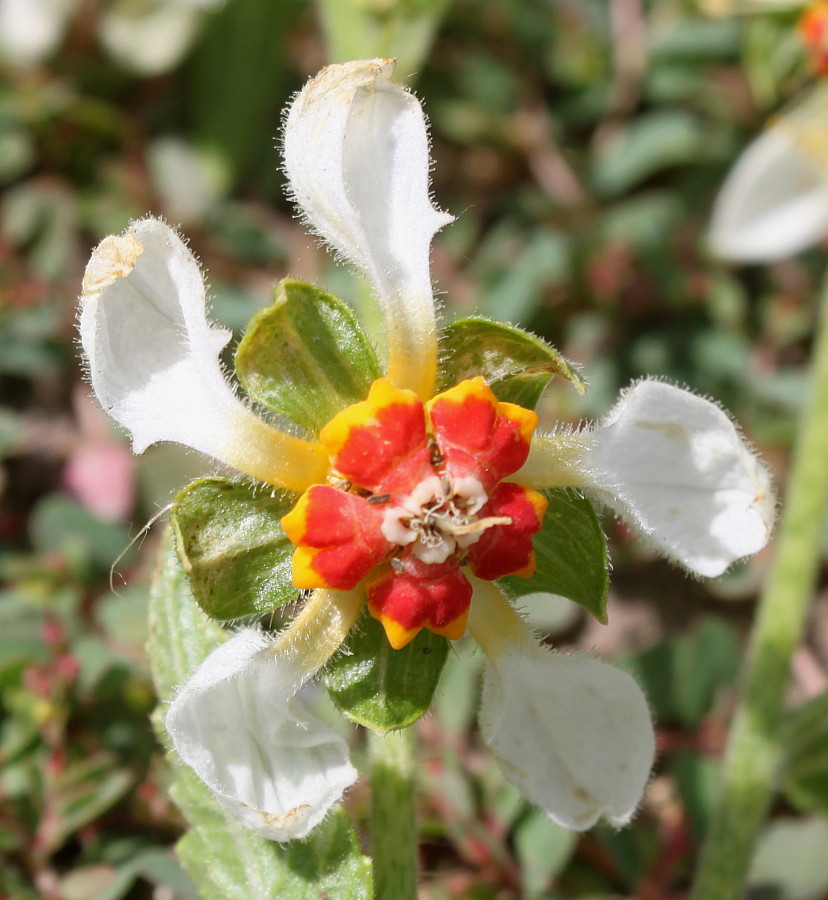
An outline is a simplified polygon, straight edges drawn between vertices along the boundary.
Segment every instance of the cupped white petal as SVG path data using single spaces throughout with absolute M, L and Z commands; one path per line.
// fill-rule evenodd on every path
M 828 124 L 828 98 L 823 85 L 793 112 L 779 118 L 770 129 L 754 140 L 742 154 L 727 177 L 715 204 L 708 243 L 715 254 L 725 259 L 753 262 L 771 261 L 795 254 L 828 235 Z
M 486 670 L 480 714 L 481 735 L 507 777 L 531 801 L 562 827 L 580 831 L 590 828 L 603 816 L 617 826 L 629 821 L 640 801 L 654 758 L 654 741 L 648 708 L 640 688 L 627 673 L 587 655 L 566 656 L 534 646 L 502 656 Z
M 734 561 L 759 551 L 768 542 L 775 515 L 775 498 L 768 473 L 740 435 L 728 416 L 716 404 L 672 385 L 650 380 L 636 383 L 624 393 L 609 415 L 592 431 L 592 441 L 586 446 L 582 460 L 593 495 L 639 528 L 665 555 L 701 576 L 714 577 L 723 573 Z
M 534 640 L 507 601 L 494 585 L 473 579 L 475 590 L 468 627 L 488 658 L 479 717 L 482 738 L 497 759 L 505 776 L 560 826 L 578 831 L 590 828 L 602 817 L 619 826 L 629 821 L 640 802 L 654 758 L 655 742 L 646 699 L 630 675 L 586 654 L 565 655 L 548 651 Z
M 284 167 L 292 194 L 313 229 L 340 254 L 366 274 L 383 307 L 388 335 L 389 377 L 397 386 L 412 389 L 424 396 L 431 396 L 436 370 L 436 337 L 433 293 L 429 267 L 429 249 L 434 233 L 453 219 L 432 206 L 429 190 L 429 149 L 426 122 L 420 105 L 412 94 L 389 80 L 395 61 L 376 59 L 329 66 L 312 79 L 296 98 L 286 117 L 284 133 Z
M 160 220 L 148 218 L 135 223 L 121 236 L 109 236 L 96 248 L 85 272 L 81 301 L 80 332 L 94 392 L 106 411 L 132 434 L 134 450 L 139 453 L 157 441 L 172 441 L 196 449 L 253 477 L 298 490 L 324 477 L 327 463 L 321 449 L 268 426 L 240 401 L 225 378 L 218 357 L 232 333 L 212 325 L 207 317 L 204 279 L 195 258 L 175 232 Z
M 261 633 L 250 628 L 240 631 L 207 658 L 175 697 L 164 721 L 178 755 L 207 784 L 222 807 L 259 834 L 271 840 L 286 841 L 307 836 L 358 775 L 349 762 L 346 742 L 310 713 L 295 693 L 313 673 L 298 667 L 296 657 L 275 653 L 276 647 Z

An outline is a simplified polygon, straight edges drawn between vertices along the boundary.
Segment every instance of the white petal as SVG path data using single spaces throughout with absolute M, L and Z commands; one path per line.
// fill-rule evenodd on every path
M 339 253 L 366 273 L 384 308 L 389 338 L 389 376 L 399 386 L 417 387 L 416 383 L 399 385 L 393 370 L 398 365 L 412 382 L 423 379 L 423 364 L 431 371 L 436 364 L 433 295 L 429 266 L 429 249 L 433 234 L 453 218 L 433 208 L 429 194 L 429 150 L 425 118 L 416 97 L 389 80 L 394 60 L 375 59 L 327 67 L 302 90 L 289 110 L 284 129 L 284 166 L 292 194 L 312 227 Z M 433 381 L 433 370 L 426 375 Z
M 775 514 L 775 501 L 768 473 L 744 442 L 726 414 L 713 403 L 684 390 L 658 381 L 641 381 L 625 392 L 610 414 L 593 432 L 593 441 L 582 459 L 596 496 L 641 529 L 669 557 L 698 574 L 712 578 L 724 572 L 734 561 L 759 551 L 768 541 Z
M 745 150 L 726 179 L 715 205 L 709 238 L 712 251 L 722 258 L 740 261 L 772 261 L 797 253 L 828 235 L 828 160 L 824 157 L 828 136 L 826 95 L 821 92 L 813 95 L 794 112 L 781 118 Z
M 174 231 L 157 219 L 145 219 L 134 224 L 124 235 L 107 237 L 94 252 L 84 275 L 80 330 L 94 392 L 108 414 L 132 433 L 134 451 L 140 453 L 156 441 L 172 441 L 199 450 L 249 475 L 291 487 L 284 473 L 298 460 L 290 458 L 294 450 L 303 463 L 305 451 L 310 455 L 308 465 L 314 464 L 313 448 L 266 425 L 243 405 L 225 379 L 218 358 L 232 334 L 211 324 L 207 318 L 203 277 L 195 258 Z M 324 476 L 324 459 L 319 465 Z
M 166 726 L 178 754 L 210 788 L 222 806 L 249 827 L 270 840 L 285 841 L 307 836 L 358 775 L 349 762 L 346 742 L 309 713 L 295 694 L 314 671 L 302 671 L 290 656 L 274 655 L 273 648 L 261 633 L 249 628 L 237 633 L 204 661 L 173 701 L 166 716 Z
M 484 681 L 480 720 L 482 737 L 498 760 L 505 776 L 562 827 L 583 831 L 605 816 L 616 826 L 628 822 L 639 803 L 648 778 L 654 755 L 654 738 L 648 708 L 641 690 L 628 674 L 585 654 L 569 656 L 549 652 L 528 640 L 521 645 L 490 659 Z

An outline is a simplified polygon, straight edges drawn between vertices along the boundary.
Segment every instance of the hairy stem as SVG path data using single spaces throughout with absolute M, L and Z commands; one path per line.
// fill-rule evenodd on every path
M 417 838 L 414 801 L 413 728 L 408 728 L 381 736 L 371 733 L 370 740 L 372 758 L 371 775 L 372 802 L 371 808 L 372 850 L 374 873 L 374 900 L 416 900 L 417 888 Z
M 784 695 L 789 679 L 792 654 L 801 638 L 819 564 L 822 525 L 828 497 L 828 285 L 823 291 L 819 330 L 814 348 L 810 389 L 789 474 L 786 496 L 773 562 L 755 621 L 745 676 L 743 698 L 735 718 L 727 747 L 719 805 L 703 848 L 701 861 L 691 900 L 729 900 L 741 896 L 757 835 L 770 804 L 784 750 L 781 729 Z

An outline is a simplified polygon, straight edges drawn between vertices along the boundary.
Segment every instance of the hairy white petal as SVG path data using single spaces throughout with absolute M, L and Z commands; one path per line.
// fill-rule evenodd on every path
M 617 826 L 626 823 L 634 813 L 646 785 L 654 755 L 654 737 L 646 701 L 636 682 L 626 673 L 585 654 L 567 656 L 546 651 L 528 637 L 525 641 L 489 658 L 484 683 L 480 719 L 481 734 L 501 766 L 504 775 L 559 825 L 574 830 L 586 830 L 604 816 Z
M 221 805 L 246 825 L 268 839 L 284 841 L 307 836 L 358 775 L 349 762 L 346 743 L 307 710 L 295 694 L 316 669 L 316 661 L 304 672 L 296 654 L 276 654 L 265 636 L 251 628 L 240 631 L 208 657 L 185 684 L 169 708 L 165 723 L 178 755 L 208 785 Z
M 657 381 L 641 381 L 625 392 L 608 417 L 595 428 L 582 460 L 595 496 L 645 532 L 661 551 L 693 572 L 710 578 L 721 574 L 736 560 L 759 551 L 768 541 L 775 514 L 775 501 L 768 473 L 749 449 L 726 414 L 713 403 L 679 388 Z
M 249 475 L 292 488 L 290 468 L 302 466 L 296 477 L 324 473 L 324 459 L 317 460 L 315 449 L 268 426 L 244 406 L 225 379 L 218 356 L 231 337 L 230 331 L 214 327 L 207 318 L 204 280 L 195 258 L 174 231 L 157 219 L 145 219 L 135 223 L 124 235 L 107 237 L 95 250 L 85 272 L 81 302 L 80 332 L 93 388 L 105 411 L 132 433 L 134 451 L 140 453 L 156 441 L 172 441 L 194 448 Z
M 284 166 L 291 192 L 311 226 L 341 255 L 365 272 L 384 308 L 389 340 L 389 376 L 397 365 L 415 390 L 424 364 L 432 381 L 436 361 L 433 295 L 429 267 L 429 249 L 433 234 L 453 218 L 433 208 L 429 194 L 429 151 L 426 125 L 421 106 L 412 94 L 389 80 L 394 60 L 375 59 L 328 66 L 306 85 L 294 101 L 286 117 L 284 133 Z
M 743 152 L 725 181 L 714 207 L 709 240 L 712 251 L 722 258 L 740 261 L 773 261 L 796 253 L 828 235 L 828 165 L 826 121 L 828 114 L 828 93 L 822 87 L 792 112 L 778 119 L 770 129 L 761 135 Z

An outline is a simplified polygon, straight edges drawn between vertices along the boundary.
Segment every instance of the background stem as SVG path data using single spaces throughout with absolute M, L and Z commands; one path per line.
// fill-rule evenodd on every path
M 374 900 L 416 900 L 417 878 L 417 836 L 415 818 L 413 773 L 413 728 L 407 728 L 381 736 L 371 733 L 370 740 L 372 759 L 371 783 L 372 789 L 371 816 L 372 850 L 374 873 Z
M 745 676 L 744 697 L 734 720 L 725 759 L 719 806 L 707 835 L 691 900 L 732 900 L 741 896 L 759 829 L 769 806 L 783 753 L 781 726 L 783 701 L 790 674 L 791 658 L 802 634 L 818 568 L 824 515 L 828 498 L 828 287 L 823 288 L 818 333 L 813 352 L 811 383 L 792 463 L 773 562 L 755 621 Z
M 438 27 L 450 4 L 450 0 L 426 0 L 415 5 L 396 0 L 379 12 L 359 0 L 316 0 L 326 41 L 328 63 L 377 57 L 392 57 L 397 58 L 396 81 L 413 81 L 426 60 Z

